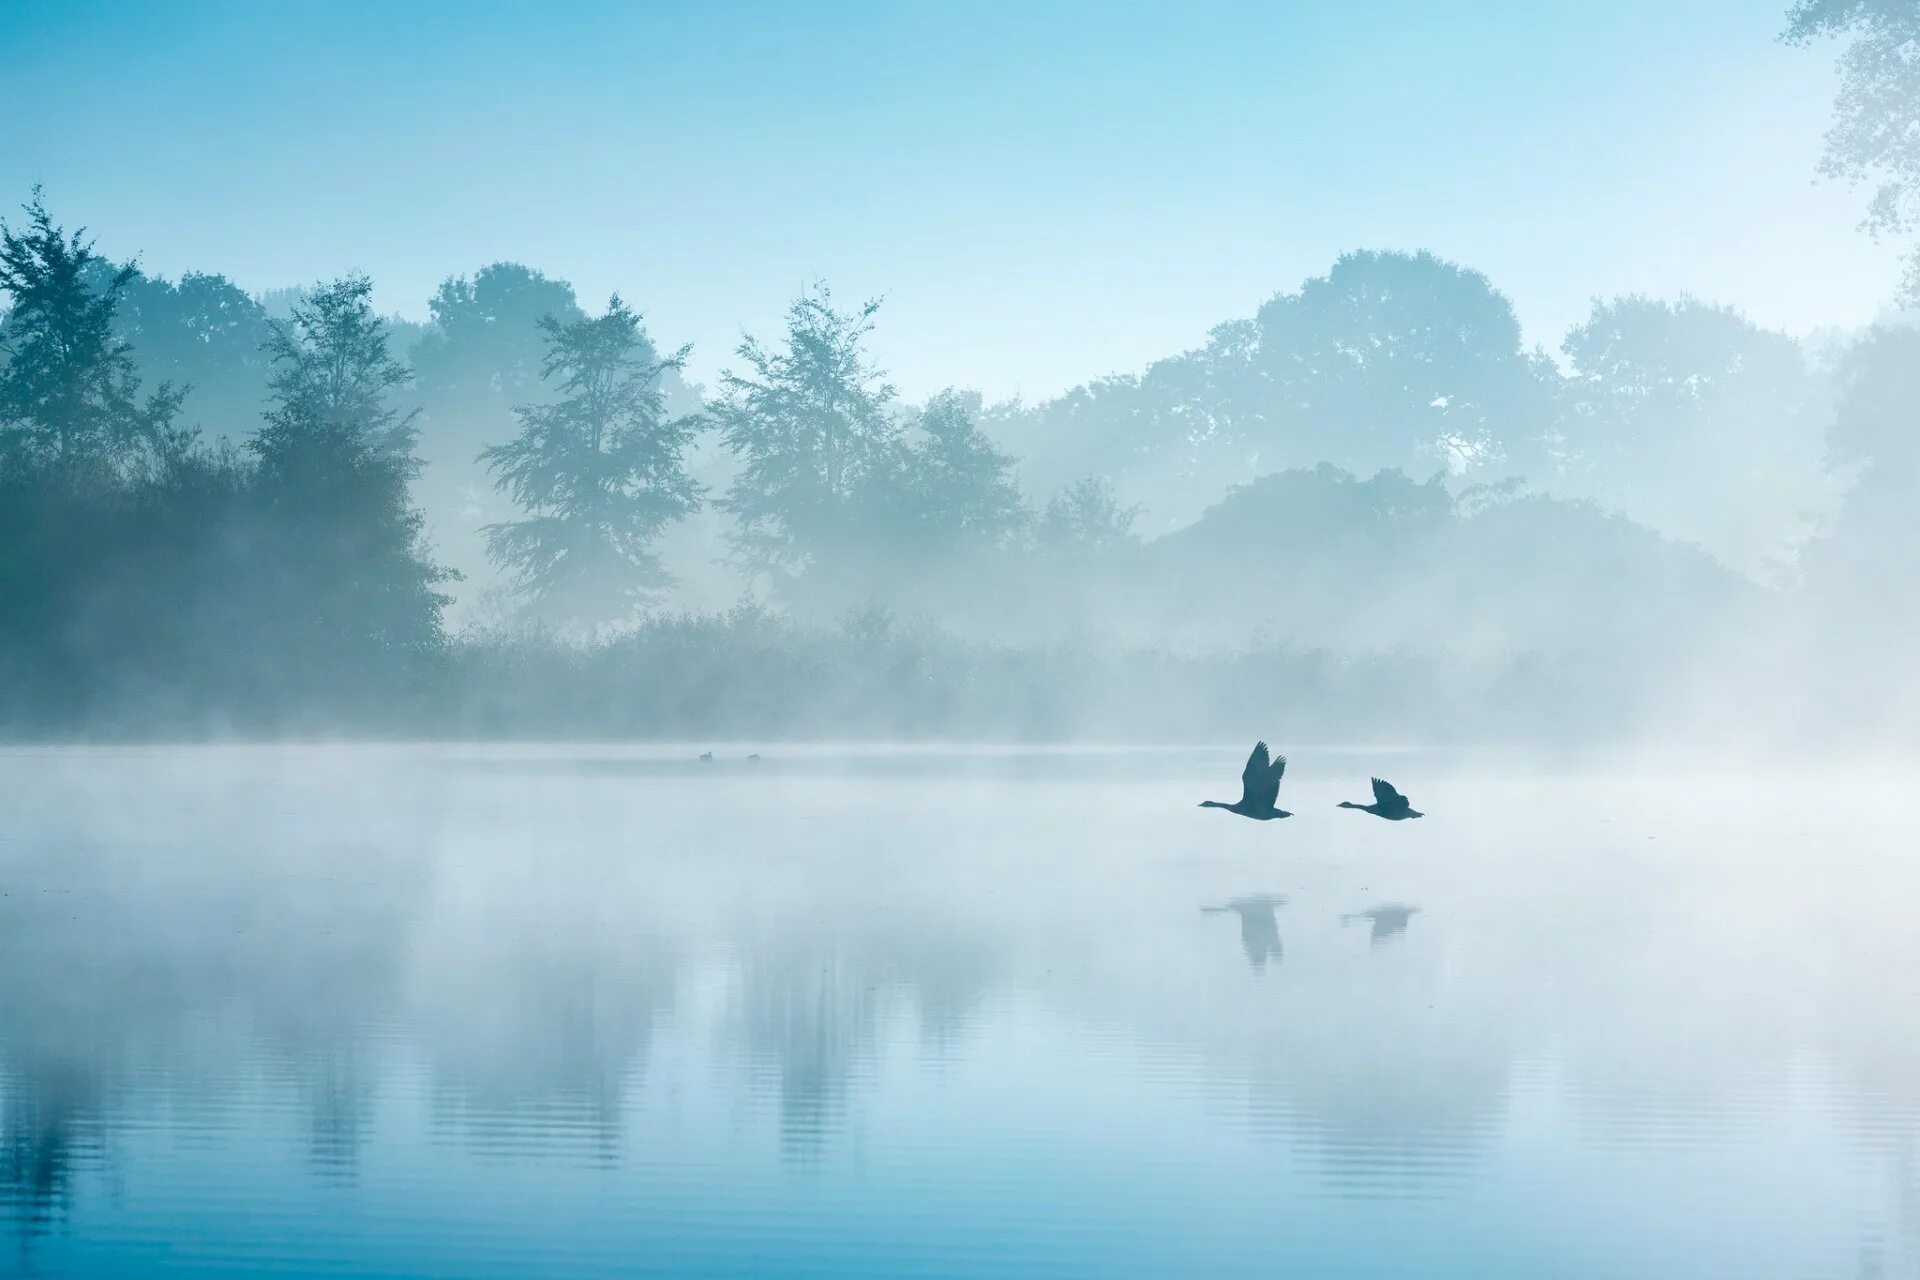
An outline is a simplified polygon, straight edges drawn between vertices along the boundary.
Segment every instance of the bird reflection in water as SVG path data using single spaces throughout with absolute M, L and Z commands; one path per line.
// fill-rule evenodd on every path
M 1371 925 L 1370 942 L 1375 945 L 1404 933 L 1412 915 L 1420 911 L 1419 907 L 1390 903 L 1383 904 L 1343 916 L 1343 922 L 1366 919 Z
M 1285 897 L 1266 894 L 1257 894 L 1233 899 L 1224 905 L 1203 907 L 1202 911 L 1208 913 L 1234 912 L 1240 917 L 1242 947 L 1250 966 L 1257 972 L 1264 971 L 1270 961 L 1277 966 L 1282 958 L 1282 945 L 1278 930 L 1276 910 L 1288 901 Z

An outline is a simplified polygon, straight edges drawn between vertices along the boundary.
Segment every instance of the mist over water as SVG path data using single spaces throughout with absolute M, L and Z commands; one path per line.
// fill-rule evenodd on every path
M 0 1209 L 10 1266 L 29 1274 L 162 1274 L 230 1266 L 392 1274 L 980 1274 L 1895 1275 L 1920 1264 L 1913 1149 L 1920 1132 L 1920 1049 L 1907 911 L 1916 882 L 1890 770 L 1671 773 L 1328 750 L 1297 756 L 1283 795 L 1300 816 L 1264 825 L 1192 807 L 1236 774 L 1239 753 L 1216 750 L 746 752 L 656 749 L 340 748 L 7 751 L 0 832 Z M 1364 788 L 1368 767 L 1386 769 L 1430 816 L 1395 825 L 1331 807 Z M 1343 916 L 1414 906 L 1397 930 Z
M 1035 1276 L 1885 1280 L 1920 1275 L 1920 976 L 1910 792 L 1920 747 L 1920 5 L 1911 0 L 1575 5 L 769 5 L 101 4 L 0 14 L 0 952 L 0 1276 Z

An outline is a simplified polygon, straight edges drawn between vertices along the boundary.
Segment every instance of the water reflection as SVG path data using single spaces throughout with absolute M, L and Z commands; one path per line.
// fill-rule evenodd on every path
M 641 772 L 380 767 L 354 774 L 145 775 L 123 763 L 27 784 L 0 803 L 0 1214 L 33 1255 L 137 1272 L 113 1242 L 166 1232 L 169 1212 L 226 1224 L 234 1259 L 284 1232 L 312 1270 L 404 1270 L 394 1256 L 329 1254 L 333 1214 L 379 1205 L 390 1223 L 449 1223 L 477 1199 L 547 1272 L 620 1274 L 605 1258 L 563 1266 L 556 1251 L 632 1231 L 690 1249 L 702 1223 L 723 1222 L 778 1266 L 804 1214 L 839 1241 L 938 1235 L 943 1215 L 997 1220 L 1052 1273 L 1094 1271 L 1090 1243 L 1139 1230 L 1178 1243 L 1190 1273 L 1230 1274 L 1229 1246 L 1309 1275 L 1348 1255 L 1376 1274 L 1473 1274 L 1446 1261 L 1510 1250 L 1536 1275 L 1573 1255 L 1625 1275 L 1632 1259 L 1697 1251 L 1701 1273 L 1907 1274 L 1920 1259 L 1920 1049 L 1911 932 L 1899 911 L 1920 878 L 1877 826 L 1834 836 L 1833 874 L 1812 885 L 1752 855 L 1765 833 L 1681 826 L 1693 789 L 1646 784 L 1623 800 L 1668 838 L 1625 835 L 1542 855 L 1561 796 L 1512 799 L 1511 834 L 1420 832 L 1424 845 L 1316 846 L 1314 825 L 1290 833 L 1287 860 L 1231 831 L 1196 861 L 1160 856 L 1190 834 L 1183 788 L 1075 777 L 925 779 L 915 770 L 765 774 L 762 812 L 737 813 L 685 778 Z M 1288 907 L 1284 981 L 1221 980 L 1228 913 L 1254 974 L 1283 963 L 1278 909 Z M 1168 1274 L 1167 1257 L 1134 1236 L 1098 1273 Z M 1185 914 L 1223 874 L 1281 883 Z M 1377 904 L 1342 916 L 1373 882 L 1432 905 Z M 1273 1205 L 1320 1204 L 1274 1245 Z M 693 1272 L 740 1271 L 716 1242 Z M 1562 1242 L 1527 1235 L 1533 1214 L 1561 1223 Z M 1350 927 L 1365 921 L 1377 955 L 1357 955 Z M 1765 812 L 1726 793 L 1711 814 Z M 1674 1194 L 1695 1227 L 1672 1226 Z
M 31 1238 L 65 1219 L 75 1170 L 100 1164 L 103 1159 L 101 1110 L 97 1087 L 86 1070 L 59 1063 L 10 1062 L 0 1072 L 0 1218 L 14 1220 L 23 1236 Z
M 1420 911 L 1420 907 L 1395 904 L 1383 904 L 1343 916 L 1343 921 L 1365 920 L 1370 922 L 1370 942 L 1375 945 L 1404 933 L 1412 916 Z
M 1282 958 L 1282 944 L 1278 929 L 1277 909 L 1286 904 L 1286 897 L 1262 893 L 1232 899 L 1224 905 L 1203 907 L 1203 911 L 1209 913 L 1234 913 L 1239 917 L 1242 949 L 1251 968 L 1262 973 L 1270 962 L 1278 966 Z
M 804 914 L 813 927 L 798 930 L 793 919 L 747 921 L 737 947 L 734 1027 L 755 1075 L 773 1082 L 782 1152 L 799 1161 L 818 1159 L 834 1132 L 845 1125 L 851 1097 L 874 1082 L 879 1046 L 892 1034 L 912 1029 L 923 1054 L 936 1063 L 955 1053 L 981 997 L 996 974 L 996 962 L 985 938 L 957 930 L 942 912 L 896 900 L 869 910 L 862 904 L 872 891 L 849 888 L 830 890 Z
M 802 1159 L 818 1157 L 830 1133 L 840 1124 L 857 1078 L 871 1073 L 873 1048 L 882 1003 L 875 984 L 858 959 L 831 944 L 793 943 L 755 947 L 742 967 L 739 1017 L 746 1048 L 758 1071 L 771 1072 L 777 1093 L 780 1140 L 787 1155 Z
M 407 1028 L 427 1060 L 433 1133 L 479 1153 L 503 1156 L 534 1154 L 573 1155 L 604 1166 L 616 1163 L 631 1097 L 646 1077 L 656 1026 L 675 1006 L 682 956 L 642 903 L 612 892 L 598 873 L 576 875 L 558 867 L 534 876 L 518 867 L 487 867 L 477 876 L 438 879 L 425 918 L 415 930 L 403 986 Z

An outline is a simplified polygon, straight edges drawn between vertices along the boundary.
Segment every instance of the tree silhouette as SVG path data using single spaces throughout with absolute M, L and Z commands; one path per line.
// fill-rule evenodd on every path
M 431 404 L 464 413 L 495 411 L 504 414 L 544 397 L 543 368 L 550 346 L 542 322 L 550 317 L 564 324 L 584 317 L 571 285 L 517 263 L 496 262 L 467 277 L 454 277 L 442 283 L 428 304 L 433 323 L 408 354 L 421 396 Z
M 1156 528 L 1175 527 L 1192 519 L 1226 488 L 1286 462 L 1288 455 L 1275 444 L 1283 438 L 1267 419 L 1276 407 L 1272 391 L 1254 364 L 1258 330 L 1251 320 L 1219 324 L 1201 348 L 1156 361 L 1141 374 L 1102 377 L 1038 405 L 1000 405 L 985 414 L 1000 441 L 1019 441 L 1029 482 L 1042 490 L 1064 486 L 1091 472 L 1109 477 L 1118 491 L 1150 507 Z
M 208 436 L 238 443 L 254 431 L 269 394 L 271 320 L 263 306 L 223 276 L 188 271 L 175 282 L 136 271 L 120 290 L 114 321 L 115 334 L 127 347 L 143 384 L 171 384 L 182 391 L 181 419 Z M 113 272 L 102 262 L 99 274 L 103 287 Z
M 1876 237 L 1908 238 L 1920 225 L 1920 61 L 1913 52 L 1920 44 L 1920 10 L 1909 0 L 1796 0 L 1782 39 L 1803 46 L 1817 39 L 1852 37 L 1840 57 L 1841 83 L 1820 169 L 1824 175 L 1873 188 L 1862 228 Z M 1904 283 L 1905 301 L 1920 304 L 1920 245 L 1911 254 Z
M 519 408 L 520 435 L 481 454 L 503 490 L 527 513 L 526 518 L 487 526 L 489 552 L 535 609 L 563 620 L 592 623 L 618 618 L 671 583 L 650 546 L 668 524 L 698 509 L 701 488 L 687 475 L 683 456 L 699 422 L 691 417 L 670 417 L 663 407 L 662 378 L 683 366 L 686 348 L 665 359 L 655 359 L 638 316 L 615 295 L 603 316 L 565 322 L 550 316 L 540 322 L 548 348 L 541 372 L 560 392 L 554 403 Z
M 274 327 L 270 405 L 248 448 L 255 458 L 252 587 L 244 600 L 250 623 L 269 639 L 259 679 L 270 685 L 268 670 L 297 671 L 305 694 L 354 706 L 422 679 L 445 645 L 439 614 L 447 598 L 435 588 L 450 575 L 429 560 L 420 513 L 410 505 L 409 480 L 418 465 L 408 450 L 413 416 L 392 406 L 389 394 L 407 379 L 406 369 L 389 355 L 386 328 L 370 307 L 371 284 L 363 277 L 348 277 L 320 287 L 293 308 L 291 321 Z
M 1441 468 L 1481 469 L 1533 459 L 1536 438 L 1551 425 L 1553 372 L 1547 358 L 1521 349 L 1519 324 L 1508 300 L 1481 275 L 1430 255 L 1370 251 L 1343 255 L 1326 276 L 1310 279 L 1295 293 L 1279 295 L 1260 308 L 1258 346 L 1252 361 L 1272 400 L 1263 420 L 1270 439 L 1265 451 L 1365 470 L 1394 466 L 1421 474 Z
M 486 446 L 511 437 L 518 429 L 515 408 L 550 401 L 554 390 L 540 378 L 547 344 L 539 322 L 548 315 L 567 323 L 583 317 L 571 285 L 518 263 L 495 262 L 470 275 L 446 279 L 428 302 L 431 323 L 407 351 L 420 406 L 418 450 L 423 465 L 413 490 L 434 532 L 437 553 L 480 583 L 495 578 L 482 528 L 514 517 L 511 503 L 496 492 L 478 455 Z
M 1561 347 L 1569 366 L 1558 424 L 1556 490 L 1594 498 L 1672 536 L 1703 544 L 1734 566 L 1752 570 L 1791 559 L 1803 539 L 1809 516 L 1831 501 L 1821 462 L 1821 423 L 1828 406 L 1826 390 L 1793 337 L 1758 327 L 1736 310 L 1685 297 L 1672 302 L 1632 296 L 1596 302 L 1587 320 L 1570 331 Z M 1701 478 L 1708 474 L 1722 482 L 1703 495 Z
M 863 349 L 879 301 L 845 312 L 835 310 L 828 287 L 819 284 L 798 298 L 788 309 L 784 347 L 769 348 L 749 336 L 737 350 L 745 372 L 726 372 L 721 379 L 722 398 L 711 414 L 742 467 L 721 505 L 737 519 L 730 541 L 743 566 L 786 587 L 808 568 L 844 576 L 864 549 L 861 514 L 852 501 L 870 479 L 890 466 L 901 429 L 891 413 L 895 393 Z
M 910 556 L 937 556 L 998 547 L 1027 524 L 1029 516 L 1018 485 L 1011 476 L 1015 458 L 997 448 L 979 426 L 980 396 L 948 389 L 934 396 L 915 418 L 910 434 L 895 451 L 891 465 L 872 474 L 861 502 L 882 516 L 895 550 Z
M 1133 528 L 1139 513 L 1138 508 L 1120 505 L 1110 483 L 1101 477 L 1086 477 L 1068 486 L 1050 500 L 1040 523 L 1041 540 L 1046 545 L 1083 552 L 1105 553 L 1138 543 Z
M 1110 477 L 1122 497 L 1150 507 L 1156 533 L 1186 524 L 1230 487 L 1282 469 L 1328 462 L 1366 472 L 1385 467 L 1426 474 L 1443 469 L 1489 475 L 1520 473 L 1546 478 L 1559 375 L 1548 356 L 1524 349 L 1511 303 L 1480 274 L 1427 254 L 1367 251 L 1345 255 L 1325 274 L 1270 299 L 1253 319 L 1220 323 L 1195 350 L 1154 362 L 1141 374 L 1099 378 L 1040 405 L 1001 407 L 990 416 L 1001 441 L 1018 440 L 1036 484 L 1049 488 L 1090 472 Z
M 164 384 L 143 401 L 129 346 L 115 335 L 114 320 L 120 297 L 136 273 L 131 266 L 109 271 L 82 230 L 69 233 L 55 226 L 37 187 L 26 209 L 27 225 L 19 230 L 0 221 L 0 287 L 11 303 L 0 331 L 0 349 L 8 357 L 0 370 L 0 456 L 18 465 L 48 463 L 68 470 L 121 463 L 143 447 L 165 453 L 185 444 L 171 429 L 181 399 L 178 390 Z
M 369 453 L 390 460 L 411 473 L 415 410 L 402 414 L 389 403 L 392 391 L 410 380 L 408 369 L 390 354 L 386 324 L 371 310 L 371 282 L 365 276 L 349 276 L 318 287 L 292 307 L 289 321 L 273 323 L 267 347 L 272 360 L 269 408 L 250 446 L 268 468 L 295 466 L 308 453 L 330 457 Z
M 1920 611 L 1907 587 L 1916 553 L 1920 553 L 1920 433 L 1914 429 L 1920 412 L 1920 332 L 1905 326 L 1878 326 L 1847 351 L 1839 367 L 1840 397 L 1829 440 L 1833 463 L 1851 473 L 1854 479 L 1832 528 L 1808 549 L 1807 582 L 1832 621 L 1857 634 L 1870 630 L 1904 644 Z

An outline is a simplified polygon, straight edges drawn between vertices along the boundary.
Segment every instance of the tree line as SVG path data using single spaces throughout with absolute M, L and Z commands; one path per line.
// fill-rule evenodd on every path
M 1599 302 L 1554 355 L 1524 349 L 1511 306 L 1482 275 L 1426 254 L 1358 253 L 1212 335 L 1205 347 L 1034 405 L 994 405 L 956 388 L 907 405 L 867 351 L 880 304 L 839 305 L 824 284 L 794 300 L 775 339 L 746 338 L 711 394 L 686 381 L 687 350 L 657 350 L 639 312 L 616 294 L 597 315 L 580 308 L 570 286 L 510 263 L 444 284 L 423 327 L 378 316 L 363 276 L 260 299 L 211 274 L 165 281 L 105 258 L 85 235 L 59 226 L 38 193 L 0 233 L 0 677 L 10 723 L 82 723 L 110 708 L 295 724 L 434 704 L 456 668 L 446 608 L 464 573 L 498 572 L 518 619 L 583 637 L 629 629 L 675 601 L 667 544 L 700 520 L 750 593 L 831 626 L 874 605 L 965 624 L 996 615 L 1128 633 L 1120 613 L 1147 599 L 1186 601 L 1131 637 L 1166 640 L 1195 619 L 1308 635 L 1307 614 L 1234 604 L 1245 585 L 1215 571 L 1280 524 L 1328 606 L 1310 620 L 1329 643 L 1378 649 L 1418 630 L 1419 578 L 1500 586 L 1508 619 L 1541 613 L 1557 575 L 1584 556 L 1617 584 L 1588 593 L 1598 618 L 1625 609 L 1636 590 L 1684 580 L 1701 610 L 1739 595 L 1664 539 L 1578 514 L 1614 509 L 1737 563 L 1784 568 L 1835 608 L 1886 611 L 1867 592 L 1890 551 L 1917 545 L 1900 514 L 1911 495 L 1912 329 L 1885 325 L 1823 360 L 1721 306 L 1630 297 Z M 1375 586 L 1349 600 L 1337 588 L 1340 566 L 1364 564 Z M 1503 560 L 1526 540 L 1563 544 L 1559 561 Z M 468 537 L 485 556 L 450 568 L 438 542 Z M 1382 594 L 1406 603 L 1403 632 L 1380 628 Z

